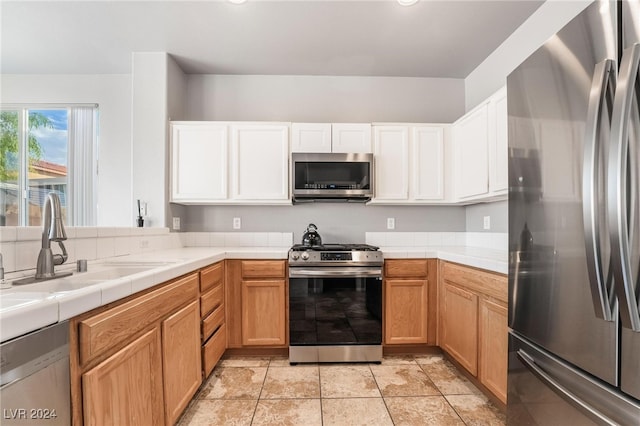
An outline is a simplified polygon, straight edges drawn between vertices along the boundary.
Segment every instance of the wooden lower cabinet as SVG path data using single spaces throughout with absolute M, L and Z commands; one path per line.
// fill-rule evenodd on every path
M 286 344 L 286 329 L 285 280 L 264 280 L 262 281 L 242 281 L 242 342 L 244 346 L 282 345 Z
M 437 303 L 437 259 L 391 259 L 384 262 L 384 345 L 408 345 L 425 344 L 436 345 L 438 308 Z
M 477 375 L 478 323 L 478 295 L 452 285 L 445 284 L 443 288 L 442 337 L 441 343 L 442 347 L 473 375 Z
M 194 301 L 162 322 L 162 350 L 165 408 L 165 424 L 170 425 L 174 424 L 187 406 L 202 382 L 201 363 L 200 318 L 200 311 L 198 302 Z
M 107 425 L 152 425 L 164 424 L 161 341 L 160 328 L 155 327 L 82 375 L 82 386 L 84 417 L 84 425 Z
M 72 421 L 74 426 L 89 425 L 174 425 L 202 382 L 201 321 L 199 291 L 199 275 L 197 271 L 114 303 L 80 315 L 70 320 L 70 364 Z
M 439 345 L 475 377 L 504 404 L 507 399 L 508 336 L 507 315 L 507 276 L 447 262 L 441 262 L 439 280 L 440 304 Z
M 227 333 L 227 347 L 236 349 L 250 347 L 274 347 L 286 348 L 288 344 L 287 326 L 288 314 L 286 261 L 280 260 L 227 260 L 225 266 L 226 273 L 225 290 L 225 321 Z
M 216 364 L 222 356 L 227 347 L 227 333 L 225 325 L 226 312 L 225 293 L 225 278 L 226 262 L 220 261 L 200 271 L 201 286 L 200 308 L 201 322 L 201 341 L 202 369 L 204 377 L 207 378 L 211 373 Z
M 385 344 L 418 344 L 427 343 L 427 280 L 393 279 L 386 279 L 385 284 Z
M 485 299 L 480 299 L 479 326 L 478 379 L 504 403 L 506 403 L 507 396 L 508 337 L 507 314 L 507 307 L 502 303 Z

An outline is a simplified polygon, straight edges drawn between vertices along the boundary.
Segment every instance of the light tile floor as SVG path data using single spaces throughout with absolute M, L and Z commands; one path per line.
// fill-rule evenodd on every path
M 361 425 L 505 425 L 505 416 L 472 384 L 461 375 L 452 364 L 439 355 L 422 355 L 418 356 L 387 356 L 381 364 L 301 364 L 291 367 L 285 357 L 229 357 L 221 361 L 193 400 L 180 421 L 180 426 L 226 425 L 338 425 L 342 426 Z

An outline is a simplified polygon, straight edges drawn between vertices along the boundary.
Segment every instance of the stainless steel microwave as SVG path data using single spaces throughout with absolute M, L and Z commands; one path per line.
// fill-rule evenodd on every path
M 373 194 L 373 154 L 367 153 L 293 153 L 292 158 L 292 196 L 294 202 L 329 201 L 341 201 L 364 202 L 369 201 Z

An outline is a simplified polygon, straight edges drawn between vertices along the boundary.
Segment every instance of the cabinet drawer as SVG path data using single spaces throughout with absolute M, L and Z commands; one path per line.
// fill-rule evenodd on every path
M 202 329 L 203 341 L 206 341 L 210 336 L 217 328 L 223 324 L 225 318 L 224 315 L 224 305 L 220 305 L 210 314 L 206 318 L 202 320 Z
M 181 306 L 192 300 L 197 300 L 199 284 L 198 273 L 193 273 L 146 294 L 89 318 L 79 323 L 79 333 L 80 359 L 83 364 L 103 352 L 118 345 L 119 343 L 175 311 Z
M 226 348 L 226 326 L 223 324 L 218 330 L 204 345 L 202 350 L 203 354 L 203 365 L 205 378 L 208 377 L 223 354 Z
M 242 278 L 285 278 L 285 261 L 242 261 L 241 268 Z
M 428 273 L 427 260 L 425 259 L 412 259 L 410 260 L 389 260 L 385 261 L 385 277 L 398 278 L 408 277 L 417 278 L 426 277 Z
M 202 293 L 209 289 L 217 285 L 222 283 L 224 275 L 224 265 L 222 261 L 200 271 L 200 289 Z
M 219 285 L 210 290 L 206 293 L 201 296 L 201 303 L 200 307 L 201 311 L 201 316 L 205 317 L 204 316 L 223 303 L 224 292 L 223 291 L 223 285 L 219 283 Z
M 442 275 L 444 282 L 457 285 L 494 298 L 502 302 L 507 303 L 508 299 L 508 285 L 506 275 L 498 274 L 447 262 L 443 262 Z

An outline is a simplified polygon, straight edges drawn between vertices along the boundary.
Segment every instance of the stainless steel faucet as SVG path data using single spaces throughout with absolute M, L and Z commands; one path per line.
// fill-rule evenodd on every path
M 63 264 L 67 260 L 68 256 L 66 249 L 62 241 L 66 240 L 67 238 L 63 223 L 59 197 L 54 193 L 48 193 L 43 209 L 43 223 L 42 246 L 38 256 L 35 277 L 26 278 L 21 280 L 15 281 L 13 285 L 26 284 L 58 278 L 70 275 L 73 272 L 57 273 L 54 270 L 54 266 Z M 57 242 L 63 253 L 53 255 L 50 245 L 52 241 Z

